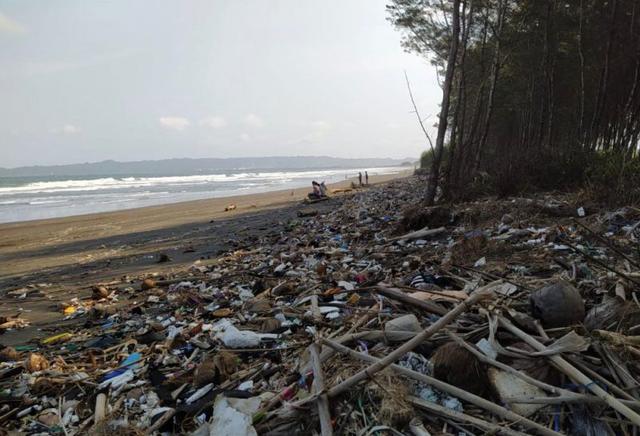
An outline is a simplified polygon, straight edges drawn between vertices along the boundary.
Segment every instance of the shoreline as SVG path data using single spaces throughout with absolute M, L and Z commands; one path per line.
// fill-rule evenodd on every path
M 289 170 L 281 172 L 242 172 L 226 174 L 195 174 L 182 176 L 130 177 L 105 176 L 95 177 L 78 177 L 38 179 L 22 185 L 5 184 L 5 178 L 0 177 L 0 224 L 15 224 L 27 221 L 46 221 L 53 219 L 121 211 L 143 207 L 158 206 L 219 198 L 225 198 L 292 190 L 311 185 L 312 179 L 323 180 L 329 185 L 355 179 L 361 169 L 351 169 Z M 411 170 L 406 166 L 368 168 L 371 180 L 375 175 L 391 175 Z
M 178 219 L 181 223 L 194 222 L 200 219 L 205 219 L 209 216 L 214 218 L 222 216 L 227 217 L 239 216 L 244 213 L 278 207 L 292 202 L 304 200 L 311 187 L 297 187 L 299 188 L 281 189 L 271 191 L 201 199 L 181 201 L 108 211 L 58 217 L 0 223 L 0 258 L 6 248 L 13 245 L 11 239 L 5 232 L 17 231 L 29 227 L 55 227 L 73 224 L 83 224 L 84 221 L 93 223 L 109 219 L 119 221 L 128 219 L 146 212 L 159 214 L 156 217 L 167 219 Z M 414 172 L 411 168 L 394 174 L 376 175 L 369 176 L 371 186 L 389 181 L 394 179 L 408 177 Z M 329 190 L 344 189 L 357 182 L 357 176 L 342 181 L 328 184 Z M 134 229 L 141 226 L 148 230 L 162 227 L 167 222 L 161 221 L 156 225 L 148 223 L 142 224 L 134 221 Z M 210 212 L 205 212 L 189 215 L 177 210 L 180 208 L 193 214 L 196 209 L 210 208 Z M 238 208 L 225 212 L 224 207 L 234 203 Z M 180 220 L 179 215 L 190 216 L 185 220 Z M 131 231 L 132 227 L 127 227 L 126 231 Z
M 60 266 L 74 264 L 81 265 L 126 254 L 142 254 L 151 242 L 153 246 L 160 239 L 167 239 L 192 231 L 189 227 L 231 220 L 248 215 L 302 203 L 311 187 L 299 188 L 190 201 L 65 217 L 7 223 L 0 224 L 0 287 L 6 290 L 6 279 Z M 370 186 L 409 176 L 411 170 L 398 173 L 370 177 Z M 328 185 L 330 190 L 349 188 L 354 178 Z M 235 210 L 225 212 L 225 207 L 232 204 L 236 206 Z M 334 196 L 338 198 L 348 194 L 341 193 Z M 145 234 L 150 240 L 147 244 Z
M 223 253 L 251 248 L 260 244 L 261 239 L 288 232 L 288 223 L 299 218 L 297 213 L 312 209 L 321 215 L 338 207 L 352 195 L 368 191 L 367 187 L 334 195 L 329 200 L 307 205 L 301 201 L 311 189 L 305 188 L 176 203 L 117 211 L 0 225 L 0 290 L 3 303 L 0 307 L 0 316 L 11 316 L 19 312 L 32 326 L 4 333 L 2 341 L 5 345 L 22 343 L 36 337 L 41 337 L 47 329 L 59 327 L 64 317 L 58 305 L 74 298 L 81 300 L 90 298 L 92 285 L 111 282 L 126 283 L 132 278 L 143 276 L 161 277 L 185 270 L 195 264 L 203 265 L 214 261 Z M 410 176 L 411 171 L 370 177 L 370 186 L 383 184 Z M 328 185 L 331 190 L 350 187 L 352 179 Z M 234 203 L 238 208 L 226 213 L 224 207 Z M 167 255 L 171 261 L 159 264 L 160 255 Z

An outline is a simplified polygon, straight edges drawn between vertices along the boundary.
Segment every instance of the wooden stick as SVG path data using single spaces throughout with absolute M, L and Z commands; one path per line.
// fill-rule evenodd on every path
M 460 315 L 470 309 L 472 305 L 481 300 L 493 295 L 493 293 L 484 289 L 477 291 L 467 300 L 459 304 L 424 331 L 420 333 L 393 351 L 383 359 L 376 362 L 334 387 L 329 392 L 329 397 L 335 397 L 347 391 L 365 379 L 370 378 L 377 372 L 387 367 L 421 344 L 427 339 L 446 326 Z
M 597 396 L 605 401 L 608 405 L 631 421 L 631 422 L 640 427 L 640 415 L 611 395 L 604 390 L 591 379 L 585 375 L 559 355 L 551 355 L 546 357 L 560 370 L 572 379 L 583 385 Z M 502 326 L 538 351 L 547 351 L 546 346 L 515 326 L 509 321 L 500 315 L 498 318 Z
M 505 419 L 516 422 L 543 435 L 559 436 L 560 434 L 524 417 L 504 408 L 497 404 L 481 397 L 434 378 L 398 365 L 394 364 L 390 366 L 397 372 L 405 376 L 432 386 L 440 390 L 490 412 Z M 321 342 L 341 352 L 369 363 L 378 362 L 382 360 L 367 354 L 363 354 L 335 342 L 322 338 Z
M 436 414 L 441 415 L 460 422 L 467 422 L 487 431 L 491 434 L 502 434 L 512 436 L 526 436 L 526 434 L 521 432 L 510 429 L 509 427 L 496 424 L 474 417 L 464 413 L 441 406 L 433 402 L 427 401 L 417 397 L 409 396 L 407 400 L 420 408 Z
M 446 309 L 440 305 L 431 301 L 425 301 L 412 297 L 398 289 L 379 286 L 374 291 L 391 299 L 396 300 L 408 305 L 420 308 L 431 313 L 434 313 L 442 316 L 448 313 Z
M 313 389 L 314 393 L 321 393 L 317 401 L 318 410 L 322 436 L 332 436 L 332 431 L 331 416 L 330 414 L 328 398 L 325 389 L 324 377 L 321 366 L 319 354 L 319 347 L 315 342 L 309 346 L 309 350 L 314 377 L 313 384 Z

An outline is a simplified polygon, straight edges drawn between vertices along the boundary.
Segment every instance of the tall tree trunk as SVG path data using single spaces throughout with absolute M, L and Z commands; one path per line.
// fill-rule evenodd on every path
M 581 145 L 584 146 L 585 138 L 584 126 L 585 108 L 585 63 L 583 42 L 584 34 L 583 30 L 584 14 L 584 0 L 580 0 L 579 21 L 578 51 L 580 64 L 580 98 L 579 102 L 580 106 L 579 113 L 578 137 Z
M 447 129 L 447 125 L 450 102 L 450 97 L 455 67 L 460 29 L 459 14 L 460 0 L 453 0 L 452 24 L 453 30 L 447 63 L 447 67 L 443 87 L 443 95 L 441 109 L 439 116 L 438 134 L 436 140 L 435 152 L 429 177 L 425 200 L 427 205 L 432 205 L 434 204 L 439 178 L 440 169 L 444 147 L 444 142 Z
M 555 85 L 555 66 L 556 60 L 555 51 L 556 53 L 555 47 L 552 47 L 551 31 L 548 31 L 546 36 L 548 39 L 549 53 L 549 62 L 548 83 L 547 87 L 548 93 L 548 108 L 549 106 L 547 125 L 547 133 L 546 135 L 547 141 L 546 145 L 549 150 L 553 143 L 553 131 L 555 108 L 555 101 L 554 97 Z M 555 28 L 551 26 L 554 24 L 553 19 L 555 12 L 556 0 L 550 0 L 550 6 L 551 10 L 549 27 Z
M 500 66 L 501 46 L 501 35 L 504 23 L 504 18 L 506 9 L 505 0 L 499 0 L 498 5 L 498 25 L 494 35 L 496 41 L 495 45 L 491 71 L 491 78 L 482 134 L 476 152 L 472 174 L 475 174 L 479 169 L 483 151 L 486 145 L 494 104 L 495 92 L 497 84 Z
M 601 74 L 598 92 L 594 107 L 594 111 L 589 134 L 592 142 L 592 150 L 596 149 L 600 133 L 601 123 L 600 119 L 605 103 L 607 95 L 607 88 L 609 76 L 612 45 L 616 30 L 615 19 L 618 5 L 617 0 L 613 0 L 611 18 L 609 24 L 609 32 L 605 54 L 603 69 Z
M 458 164 L 457 160 L 458 148 L 462 148 L 462 137 L 464 133 L 464 125 L 466 121 L 466 112 L 465 83 L 466 85 L 465 70 L 466 51 L 469 35 L 469 30 L 472 25 L 473 17 L 473 0 L 470 0 L 469 4 L 468 21 L 466 17 L 467 4 L 465 0 L 462 0 L 462 14 L 461 18 L 462 30 L 462 44 L 460 54 L 459 65 L 458 86 L 456 100 L 456 105 L 452 122 L 450 142 L 449 159 L 445 171 L 443 190 L 443 197 L 449 198 L 454 184 L 453 171 L 454 166 Z
M 466 181 L 461 178 L 461 174 L 466 175 L 470 173 L 473 164 L 474 148 L 477 142 L 476 133 L 479 127 L 482 110 L 483 97 L 485 93 L 486 84 L 485 71 L 486 73 L 485 60 L 485 54 L 487 42 L 489 22 L 488 13 L 485 11 L 483 18 L 482 34 L 480 50 L 481 55 L 479 61 L 481 82 L 475 97 L 471 114 L 469 131 L 464 133 L 467 135 L 461 137 L 461 144 L 465 151 L 465 154 L 460 154 L 460 158 L 455 168 L 454 179 L 461 185 Z M 465 102 L 470 100 L 465 98 Z

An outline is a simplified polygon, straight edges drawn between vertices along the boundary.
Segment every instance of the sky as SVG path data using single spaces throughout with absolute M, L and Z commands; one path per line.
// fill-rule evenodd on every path
M 418 157 L 427 145 L 413 112 L 404 77 L 406 70 L 422 116 L 432 126 L 441 96 L 434 69 L 424 59 L 402 52 L 399 33 L 386 21 L 385 0 L 296 0 L 108 1 L 64 0 L 52 2 L 0 0 L 0 167 L 90 162 L 111 159 L 124 161 L 181 157 L 220 157 L 328 155 L 338 157 Z

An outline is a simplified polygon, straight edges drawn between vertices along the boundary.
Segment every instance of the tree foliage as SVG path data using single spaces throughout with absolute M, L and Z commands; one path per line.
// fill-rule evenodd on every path
M 588 170 L 603 154 L 616 155 L 614 161 L 629 162 L 638 159 L 640 128 L 640 4 L 637 0 L 462 0 L 459 8 L 460 32 L 448 117 L 448 132 L 450 155 L 444 174 L 444 192 L 453 197 L 462 195 L 467 185 L 480 173 L 488 173 L 499 189 L 506 193 L 530 187 L 553 188 L 581 182 L 594 171 Z M 429 59 L 440 71 L 444 71 L 452 40 L 453 2 L 445 0 L 393 0 L 387 7 L 389 21 L 401 32 L 403 48 Z

